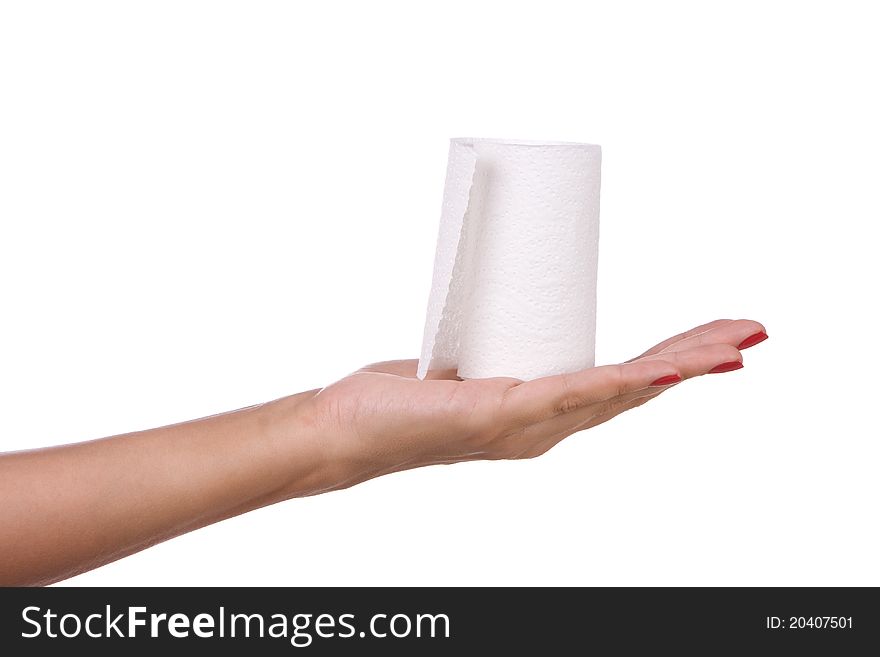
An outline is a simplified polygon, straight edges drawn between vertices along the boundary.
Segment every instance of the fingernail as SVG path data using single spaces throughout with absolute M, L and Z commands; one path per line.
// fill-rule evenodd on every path
M 737 347 L 739 350 L 743 350 L 753 346 L 767 339 L 769 337 L 763 330 L 748 337 L 741 342 Z
M 733 361 L 720 364 L 711 369 L 708 373 L 723 373 L 732 371 L 737 370 L 743 368 L 743 363 L 739 361 Z
M 680 375 L 676 374 L 671 374 L 659 378 L 650 384 L 650 386 L 665 386 L 674 384 L 679 382 L 683 379 Z

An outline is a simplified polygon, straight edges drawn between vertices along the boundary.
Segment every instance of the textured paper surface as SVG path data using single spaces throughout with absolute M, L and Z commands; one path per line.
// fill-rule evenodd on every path
M 601 151 L 599 145 L 474 139 L 455 139 L 451 141 L 434 270 L 418 374 L 423 379 L 429 370 L 456 369 L 462 379 L 504 376 L 526 380 L 591 367 L 594 363 Z

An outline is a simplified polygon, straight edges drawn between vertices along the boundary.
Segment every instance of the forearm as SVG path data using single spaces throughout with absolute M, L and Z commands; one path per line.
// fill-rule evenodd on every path
M 271 403 L 180 424 L 78 444 L 0 455 L 0 585 L 44 584 L 68 577 L 207 524 L 292 497 L 311 494 L 335 486 L 336 470 L 306 421 L 300 422 L 302 404 L 314 393 L 303 393 Z

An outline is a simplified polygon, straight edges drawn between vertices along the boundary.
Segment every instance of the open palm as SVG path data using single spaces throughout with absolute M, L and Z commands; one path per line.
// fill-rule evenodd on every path
M 730 371 L 741 367 L 741 350 L 767 338 L 762 324 L 748 320 L 718 320 L 670 338 L 630 361 L 525 382 L 511 378 L 459 380 L 454 371 L 434 371 L 425 381 L 415 378 L 417 360 L 390 361 L 369 365 L 320 391 L 311 401 L 311 416 L 336 454 L 358 472 L 351 483 L 385 472 L 425 465 L 479 459 L 527 458 L 541 455 L 569 435 L 604 422 L 654 398 L 679 381 L 714 372 Z

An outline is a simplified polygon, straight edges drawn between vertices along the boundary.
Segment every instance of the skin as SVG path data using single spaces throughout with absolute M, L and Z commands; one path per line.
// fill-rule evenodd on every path
M 424 382 L 415 378 L 415 359 L 372 364 L 328 386 L 233 412 L 150 430 L 79 443 L 0 455 L 0 585 L 43 585 L 73 576 L 205 525 L 280 501 L 348 487 L 371 478 L 406 469 L 480 459 L 518 459 L 539 456 L 571 434 L 588 429 L 659 396 L 672 385 L 651 385 L 659 378 L 677 374 L 684 380 L 701 376 L 720 364 L 742 361 L 737 345 L 765 328 L 750 320 L 719 320 L 670 338 L 629 362 L 524 382 L 509 377 L 459 381 L 454 372 L 432 372 Z

